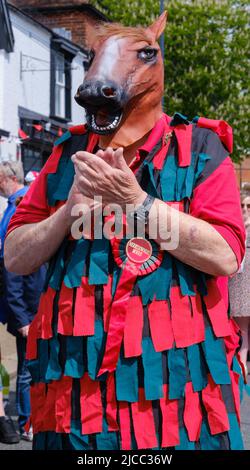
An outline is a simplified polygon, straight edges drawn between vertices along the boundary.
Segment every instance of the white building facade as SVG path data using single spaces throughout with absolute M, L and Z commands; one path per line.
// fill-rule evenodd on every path
M 50 153 L 54 142 L 70 125 L 84 123 L 84 110 L 74 101 L 74 96 L 78 87 L 82 82 L 84 77 L 84 63 L 87 57 L 85 51 L 70 41 L 67 36 L 67 31 L 60 31 L 55 33 L 14 7 L 8 5 L 8 12 L 14 40 L 14 44 L 9 52 L 0 44 L 0 161 L 7 160 L 22 160 L 25 172 L 32 170 L 40 171 Z

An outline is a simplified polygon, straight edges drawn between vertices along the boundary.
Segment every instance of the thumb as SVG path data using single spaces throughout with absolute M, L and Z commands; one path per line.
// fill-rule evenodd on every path
M 128 168 L 128 166 L 125 160 L 123 152 L 124 152 L 124 149 L 121 147 L 119 147 L 114 153 L 114 159 L 116 168 L 118 168 L 122 170 L 127 170 Z

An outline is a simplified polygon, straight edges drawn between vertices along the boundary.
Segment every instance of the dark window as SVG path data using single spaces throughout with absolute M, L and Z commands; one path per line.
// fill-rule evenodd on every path
M 59 119 L 63 121 L 71 121 L 71 80 L 72 60 L 78 52 L 79 48 L 65 38 L 56 35 L 56 36 L 52 38 L 51 47 L 51 100 L 50 109 L 51 117 Z
M 41 171 L 41 170 L 48 158 L 50 154 L 50 150 L 48 149 L 41 149 L 41 147 L 33 145 L 28 143 L 29 144 L 22 144 L 22 161 L 24 169 L 24 174 L 31 170 L 34 171 Z

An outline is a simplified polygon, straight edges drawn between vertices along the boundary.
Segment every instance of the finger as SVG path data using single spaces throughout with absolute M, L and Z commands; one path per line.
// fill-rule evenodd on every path
M 76 152 L 75 157 L 79 160 L 83 161 L 89 165 L 92 168 L 99 172 L 101 171 L 108 170 L 109 166 L 104 160 L 97 156 L 88 152 L 80 151 L 82 152 Z
M 96 155 L 101 158 L 107 163 L 111 166 L 114 166 L 114 158 L 113 160 L 114 151 L 111 147 L 107 147 L 107 149 L 98 151 Z
M 91 178 L 96 177 L 98 174 L 97 170 L 86 163 L 75 158 L 73 162 L 74 163 L 75 171 L 76 169 L 82 174 L 87 175 Z
M 122 147 L 119 147 L 114 153 L 114 159 L 116 168 L 118 168 L 122 170 L 128 170 L 128 166 L 124 158 L 124 156 L 123 151 L 124 151 Z

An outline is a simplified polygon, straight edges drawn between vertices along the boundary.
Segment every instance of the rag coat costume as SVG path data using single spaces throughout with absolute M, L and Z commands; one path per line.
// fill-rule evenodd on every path
M 166 251 L 161 252 L 153 240 L 153 258 L 138 275 L 134 275 L 126 268 L 127 262 L 125 247 L 127 240 L 87 239 L 74 240 L 69 234 L 51 260 L 37 316 L 31 326 L 28 341 L 27 356 L 33 380 L 31 399 L 35 449 L 87 449 L 124 450 L 172 448 L 186 450 L 243 449 L 240 430 L 239 387 L 242 381 L 241 367 L 237 353 L 239 346 L 239 331 L 228 315 L 226 280 L 207 275 L 183 263 Z M 232 145 L 231 129 L 225 122 L 198 118 L 191 123 L 183 115 L 176 113 L 173 118 L 163 115 L 151 132 L 147 141 L 139 151 L 132 168 L 141 187 L 147 192 L 180 210 L 207 221 L 223 236 L 234 251 L 240 264 L 244 251 L 244 233 L 239 198 L 232 163 L 228 156 Z M 70 158 L 77 150 L 86 150 L 94 153 L 98 144 L 98 136 L 90 133 L 85 125 L 72 128 L 58 141 L 50 158 L 19 207 L 9 226 L 9 233 L 19 226 L 44 220 L 65 203 L 74 178 L 74 166 Z

